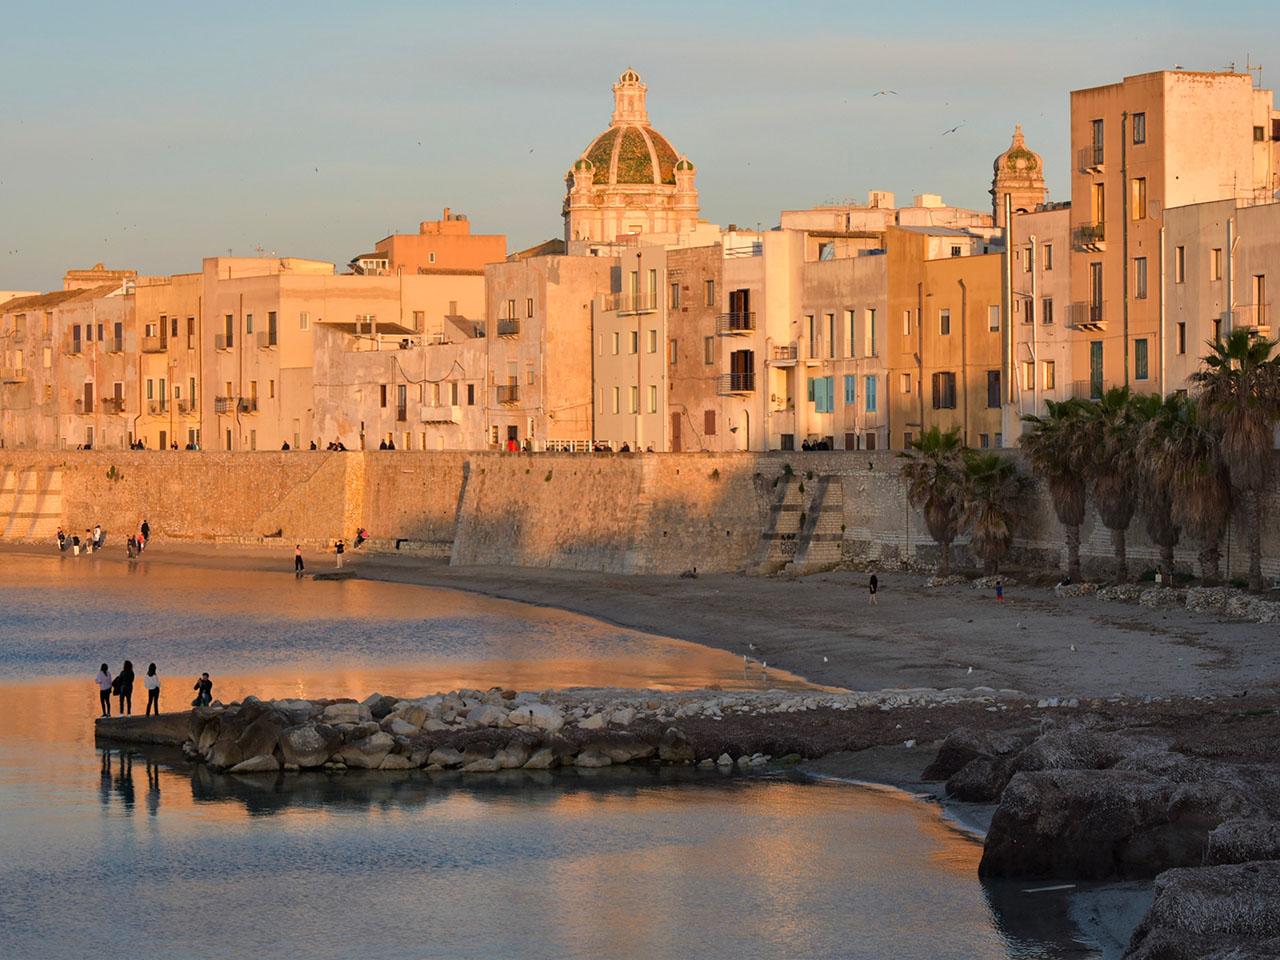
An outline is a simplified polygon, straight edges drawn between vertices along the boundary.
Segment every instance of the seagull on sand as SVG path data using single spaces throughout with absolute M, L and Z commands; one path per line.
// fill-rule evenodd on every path
M 828 657 L 824 655 L 822 659 L 822 660 L 824 664 L 829 662 Z
M 973 667 L 969 666 L 967 670 L 967 674 L 972 674 L 973 672 Z

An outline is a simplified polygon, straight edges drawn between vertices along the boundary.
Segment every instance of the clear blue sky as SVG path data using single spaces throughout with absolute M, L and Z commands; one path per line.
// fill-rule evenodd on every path
M 1206 70 L 1261 61 L 1265 86 L 1280 83 L 1280 3 L 1161 2 L 1056 4 L 651 2 L 620 5 L 593 3 L 258 3 L 49 2 L 7 5 L 0 17 L 5 63 L 0 78 L 0 289 L 56 289 L 64 269 L 101 262 L 150 274 L 193 271 L 205 255 L 264 250 L 343 263 L 391 231 L 410 231 L 447 205 L 470 216 L 474 231 L 507 233 L 512 250 L 561 234 L 563 175 L 577 155 L 609 122 L 613 79 L 629 64 L 648 82 L 651 121 L 696 163 L 703 216 L 720 224 L 775 225 L 778 211 L 888 188 L 907 202 L 915 192 L 941 193 L 949 202 L 986 208 L 992 161 L 1021 121 L 1031 147 L 1044 154 L 1053 197 L 1065 199 L 1068 91 L 1175 65 Z M 887 87 L 899 96 L 871 97 Z

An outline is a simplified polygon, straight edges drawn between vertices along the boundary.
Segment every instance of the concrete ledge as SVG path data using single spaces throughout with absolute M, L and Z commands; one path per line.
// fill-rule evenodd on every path
M 189 738 L 190 711 L 147 716 L 131 716 L 98 718 L 95 723 L 95 738 L 149 744 L 158 744 L 179 746 Z

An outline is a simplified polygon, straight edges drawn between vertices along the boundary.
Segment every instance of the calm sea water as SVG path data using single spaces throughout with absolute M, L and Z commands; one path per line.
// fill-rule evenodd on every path
M 267 778 L 214 775 L 166 751 L 101 749 L 91 739 L 97 700 L 91 677 L 101 661 L 158 662 L 168 703 L 186 703 L 194 674 L 209 669 L 218 696 L 414 694 L 466 685 L 758 686 L 731 654 L 615 628 L 572 615 L 452 592 L 385 583 L 297 581 L 285 576 L 145 565 L 4 556 L 0 609 L 0 955 L 16 957 L 166 957 L 751 958 L 1079 958 L 1106 956 L 1077 903 L 1058 893 L 1027 894 L 1025 886 L 984 886 L 975 879 L 981 844 L 932 807 L 891 789 L 788 777 L 744 777 L 673 770 L 517 771 L 486 778 L 370 773 L 281 775 Z M 804 682 L 770 673 L 770 687 Z

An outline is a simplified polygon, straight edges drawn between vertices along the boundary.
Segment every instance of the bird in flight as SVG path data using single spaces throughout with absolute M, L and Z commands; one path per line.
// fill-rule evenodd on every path
M 947 130 L 942 133 L 943 136 L 953 133 L 965 125 L 965 122 L 963 122 Z
M 873 94 L 873 96 L 890 95 L 898 95 L 896 91 L 892 90 L 882 90 Z

